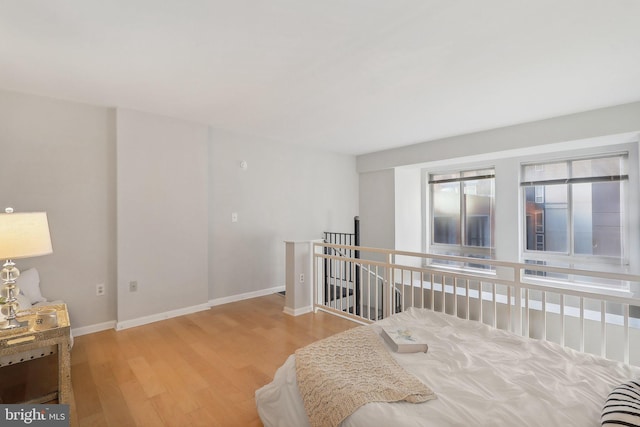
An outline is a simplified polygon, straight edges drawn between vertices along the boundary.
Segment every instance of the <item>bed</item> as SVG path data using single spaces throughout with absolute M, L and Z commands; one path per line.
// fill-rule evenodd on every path
M 340 422 L 343 427 L 368 426 L 501 426 L 505 425 L 534 426 L 600 426 L 605 402 L 612 399 L 610 393 L 618 386 L 640 378 L 640 368 L 582 353 L 545 341 L 522 337 L 484 324 L 425 309 L 410 308 L 406 311 L 362 328 L 368 328 L 379 334 L 383 325 L 410 327 L 428 336 L 428 353 L 396 353 L 387 348 L 394 361 L 434 392 L 435 398 L 421 403 L 397 402 L 393 403 L 373 402 L 364 404 Z M 310 422 L 304 407 L 296 376 L 296 355 L 291 355 L 277 371 L 272 382 L 256 391 L 256 402 L 259 415 L 265 426 L 294 427 L 310 426 Z M 614 407 L 607 416 L 612 416 L 620 408 Z M 388 345 L 379 337 L 383 346 Z M 636 398 L 640 399 L 640 387 Z M 640 403 L 633 407 L 640 409 Z

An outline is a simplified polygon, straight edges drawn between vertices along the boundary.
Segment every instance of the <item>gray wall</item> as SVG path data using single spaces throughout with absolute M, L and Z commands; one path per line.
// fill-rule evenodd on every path
M 47 211 L 54 254 L 34 258 L 20 260 L 16 263 L 21 270 L 35 266 L 40 272 L 42 294 L 49 299 L 61 299 L 68 303 L 71 321 L 74 327 L 101 323 L 114 320 L 116 313 L 116 282 L 115 149 L 115 116 L 113 110 L 15 93 L 0 91 L 0 209 L 11 205 L 17 211 Z M 97 297 L 95 289 L 100 282 L 106 285 L 106 295 Z
M 211 130 L 209 199 L 210 241 L 209 288 L 210 298 L 215 300 L 235 295 L 252 293 L 266 288 L 285 286 L 285 241 L 320 239 L 323 231 L 353 232 L 353 217 L 358 215 L 358 176 L 355 170 L 355 157 L 287 145 L 217 130 Z M 233 224 L 230 216 L 235 212 L 239 220 Z M 246 170 L 239 167 L 242 160 L 247 162 Z
M 117 320 L 125 322 L 190 307 L 216 299 L 230 299 L 285 284 L 284 240 L 315 239 L 324 231 L 352 231 L 353 217 L 358 214 L 358 176 L 355 170 L 355 157 L 285 145 L 210 129 L 206 126 L 133 111 L 98 107 L 0 90 L 0 145 L 2 156 L 0 171 L 0 209 L 10 205 L 18 211 L 46 211 L 49 216 L 54 254 L 18 261 L 21 268 L 37 267 L 41 273 L 43 294 L 51 299 L 62 299 L 68 303 L 73 329 L 85 328 L 84 332 L 103 328 Z M 96 284 L 105 284 L 107 295 L 98 297 L 95 293 Z M 128 293 L 128 282 L 138 280 L 138 293 Z M 231 224 L 231 211 L 239 213 L 239 222 Z M 239 168 L 241 159 L 249 162 L 246 172 Z
M 207 160 L 208 146 L 208 127 L 140 112 L 118 109 L 117 114 L 117 198 L 118 322 L 208 303 L 208 211 L 207 190 L 208 168 Z M 139 290 L 130 293 L 129 284 L 132 280 L 137 282 Z

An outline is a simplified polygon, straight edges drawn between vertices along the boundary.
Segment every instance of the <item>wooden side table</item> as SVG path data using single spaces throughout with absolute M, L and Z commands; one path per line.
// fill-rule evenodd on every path
M 19 355 L 33 350 L 44 349 L 53 346 L 57 346 L 58 364 L 58 381 L 57 390 L 51 393 L 31 399 L 26 402 L 16 402 L 20 403 L 43 403 L 57 399 L 59 404 L 69 404 L 71 399 L 70 350 L 70 326 L 67 308 L 64 304 L 34 308 L 18 314 L 18 321 L 28 320 L 29 326 L 25 328 L 19 328 L 15 330 L 0 330 L 0 356 L 11 355 Z M 34 330 L 35 320 L 38 310 L 56 308 L 59 326 L 44 330 Z

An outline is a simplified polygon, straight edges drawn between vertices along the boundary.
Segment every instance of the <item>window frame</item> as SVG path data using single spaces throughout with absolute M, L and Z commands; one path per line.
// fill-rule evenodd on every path
M 426 211 L 426 221 L 427 226 L 426 240 L 428 251 L 433 253 L 490 259 L 495 259 L 495 205 L 496 201 L 495 180 L 495 166 L 479 166 L 471 167 L 441 170 L 435 170 L 425 171 L 424 180 L 428 194 L 428 207 Z M 490 247 L 472 246 L 467 244 L 466 213 L 467 204 L 465 199 L 464 182 L 473 181 L 481 179 L 492 179 L 492 198 L 490 220 Z M 459 186 L 459 195 L 460 217 L 459 223 L 460 231 L 460 243 L 456 244 L 438 243 L 434 242 L 435 232 L 434 197 L 433 184 L 456 181 Z M 435 175 L 449 175 L 457 174 L 459 178 L 432 181 L 431 177 Z M 478 175 L 464 177 L 469 173 L 479 173 Z M 490 172 L 487 174 L 479 174 L 483 171 Z
M 630 158 L 632 154 L 631 150 L 616 151 L 596 153 L 588 155 L 566 155 L 558 157 L 545 157 L 544 159 L 530 160 L 520 162 L 520 174 L 519 178 L 520 186 L 520 202 L 519 211 L 522 216 L 521 225 L 521 261 L 545 262 L 550 265 L 565 266 L 572 268 L 583 268 L 594 263 L 601 265 L 600 269 L 617 271 L 619 267 L 629 267 L 630 240 L 626 232 L 629 228 L 629 213 L 628 208 L 631 196 L 630 179 L 628 171 L 632 164 Z M 568 239 L 566 252 L 558 252 L 527 249 L 527 236 L 526 191 L 527 187 L 534 187 L 536 202 L 538 197 L 537 186 L 542 187 L 544 192 L 545 185 L 536 184 L 543 181 L 531 181 L 523 182 L 524 168 L 528 166 L 533 166 L 538 170 L 539 165 L 565 162 L 570 164 L 575 161 L 615 157 L 623 157 L 626 164 L 626 171 L 623 178 L 619 180 L 621 187 L 620 207 L 621 211 L 621 257 L 605 255 L 575 254 L 575 235 L 573 185 L 581 182 L 570 182 L 572 167 L 568 166 L 569 176 L 566 183 L 567 187 L 567 221 Z M 599 181 L 586 179 L 582 182 L 594 183 Z

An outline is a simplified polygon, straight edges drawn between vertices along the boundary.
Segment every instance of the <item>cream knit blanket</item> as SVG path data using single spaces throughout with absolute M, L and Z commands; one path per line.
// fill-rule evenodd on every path
M 413 403 L 419 403 L 436 398 L 432 391 L 416 378 L 405 370 L 394 360 L 378 335 L 371 327 L 361 326 L 341 333 L 309 345 L 295 352 L 297 382 L 311 426 L 320 427 L 336 426 L 362 405 L 371 402 L 394 402 L 403 400 Z

